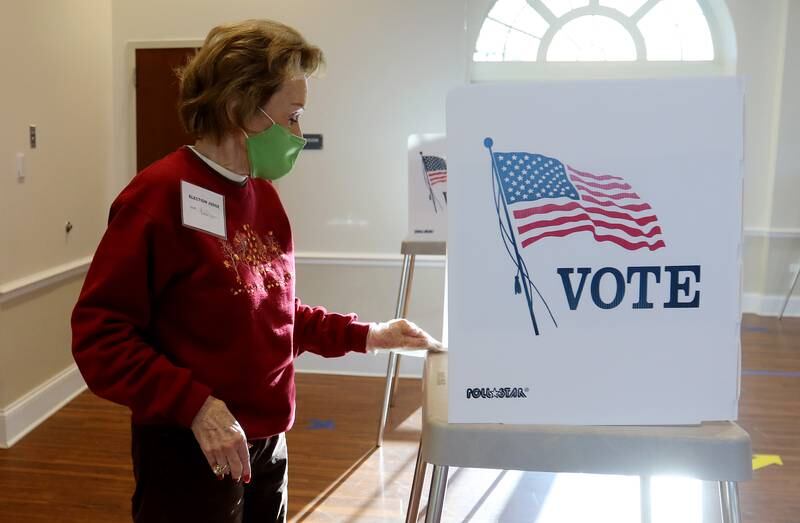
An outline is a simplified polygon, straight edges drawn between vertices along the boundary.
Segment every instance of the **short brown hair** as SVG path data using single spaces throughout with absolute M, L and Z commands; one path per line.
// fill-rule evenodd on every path
M 265 104 L 284 82 L 298 74 L 312 75 L 324 62 L 323 53 L 319 48 L 308 43 L 298 31 L 281 23 L 268 20 L 248 20 L 239 23 L 217 26 L 210 31 L 202 47 L 178 73 L 180 82 L 179 113 L 184 129 L 196 138 L 207 137 L 219 141 L 225 133 L 244 126 L 244 121 Z

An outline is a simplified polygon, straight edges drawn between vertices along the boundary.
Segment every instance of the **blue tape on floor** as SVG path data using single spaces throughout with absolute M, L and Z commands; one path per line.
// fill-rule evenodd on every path
M 333 420 L 329 420 L 311 419 L 309 422 L 308 430 L 334 430 L 335 426 L 335 422 Z
M 784 371 L 762 370 L 743 370 L 742 373 L 743 376 L 760 376 L 783 377 L 800 377 L 800 371 Z
M 770 329 L 766 327 L 746 326 L 744 326 L 743 329 L 748 332 L 751 332 L 766 333 L 770 332 Z

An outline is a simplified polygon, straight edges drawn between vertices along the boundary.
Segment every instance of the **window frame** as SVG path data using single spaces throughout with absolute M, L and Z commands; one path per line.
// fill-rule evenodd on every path
M 736 63 L 736 38 L 731 17 L 724 0 L 696 0 L 707 21 L 714 50 L 714 59 L 710 61 L 647 61 L 646 56 L 646 46 L 644 38 L 636 23 L 651 9 L 662 0 L 647 0 L 634 14 L 629 17 L 610 7 L 600 5 L 598 0 L 590 0 L 589 5 L 574 9 L 557 18 L 540 0 L 526 0 L 550 25 L 540 41 L 536 61 L 476 62 L 473 58 L 479 34 L 484 21 L 497 0 L 472 0 L 467 7 L 467 30 L 469 79 L 473 82 L 561 79 L 656 78 L 674 76 L 735 75 Z M 553 38 L 559 30 L 570 21 L 585 15 L 597 15 L 606 16 L 620 23 L 629 33 L 633 39 L 637 57 L 635 61 L 547 62 L 546 56 Z

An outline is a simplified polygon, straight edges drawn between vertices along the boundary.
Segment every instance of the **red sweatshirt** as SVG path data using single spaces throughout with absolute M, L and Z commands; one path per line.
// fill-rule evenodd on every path
M 365 352 L 368 324 L 358 323 L 355 315 L 339 315 L 303 305 L 295 297 L 295 268 L 290 224 L 273 184 L 259 179 L 248 179 L 243 186 L 220 176 L 185 146 L 139 173 L 111 206 L 108 229 L 99 245 L 72 317 L 73 355 L 90 389 L 97 395 L 130 407 L 134 423 L 189 425 L 209 394 L 224 401 L 251 439 L 268 437 L 290 429 L 294 418 L 294 358 L 306 350 L 330 358 L 352 351 Z M 224 196 L 226 238 L 183 225 L 181 180 Z

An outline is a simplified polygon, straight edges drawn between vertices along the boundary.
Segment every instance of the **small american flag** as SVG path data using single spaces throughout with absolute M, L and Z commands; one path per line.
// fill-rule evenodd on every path
M 523 248 L 547 237 L 562 237 L 581 232 L 590 232 L 596 241 L 613 243 L 627 250 L 648 249 L 652 251 L 665 247 L 660 226 L 651 206 L 640 198 L 623 178 L 607 175 L 597 175 L 572 168 L 553 158 L 526 152 L 493 153 L 504 199 L 512 214 L 520 243 Z
M 435 156 L 427 156 L 423 155 L 422 158 L 424 169 L 429 181 L 431 187 L 432 187 L 438 184 L 447 182 L 447 169 L 445 160 L 443 158 Z

